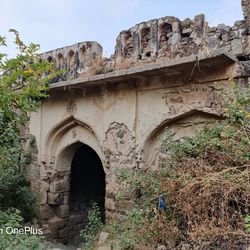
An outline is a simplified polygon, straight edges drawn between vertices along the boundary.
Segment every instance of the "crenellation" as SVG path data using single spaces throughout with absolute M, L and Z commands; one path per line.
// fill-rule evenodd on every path
M 44 53 L 41 55 L 43 59 L 56 63 L 58 69 L 66 69 L 66 76 L 63 77 L 68 80 L 91 75 L 99 74 L 149 63 L 165 60 L 171 60 L 177 58 L 193 55 L 211 54 L 215 51 L 227 52 L 237 57 L 244 55 L 249 57 L 250 51 L 250 38 L 245 20 L 236 21 L 232 27 L 220 24 L 216 27 L 209 27 L 203 14 L 199 14 L 192 20 L 188 17 L 182 21 L 175 17 L 165 17 L 140 23 L 127 30 L 123 30 L 116 39 L 116 43 L 114 56 L 107 58 L 102 58 L 102 47 L 96 42 L 83 42 Z
M 244 20 L 236 21 L 232 27 L 226 25 L 222 23 L 215 27 L 210 27 L 206 21 L 204 14 L 199 14 L 192 19 L 188 18 L 181 20 L 173 16 L 168 16 L 139 23 L 127 30 L 121 31 L 116 40 L 115 50 L 114 54 L 109 58 L 102 58 L 102 46 L 96 42 L 83 42 L 51 51 L 42 54 L 43 59 L 56 63 L 58 69 L 67 69 L 63 80 L 67 80 L 79 78 L 92 75 L 101 74 L 121 69 L 125 69 L 147 63 L 161 62 L 167 60 L 194 55 L 210 55 L 215 51 L 226 52 L 240 58 L 244 55 L 246 57 L 250 56 L 250 35 L 248 31 L 248 25 L 249 1 L 242 0 L 242 7 L 244 14 Z
M 243 12 L 243 16 L 245 20 L 246 21 L 248 26 L 249 26 L 250 22 L 250 4 L 249 0 L 241 0 L 242 10 Z
M 85 42 L 81 42 L 73 45 L 60 48 L 50 51 L 41 54 L 41 58 L 44 60 L 55 63 L 58 69 L 66 69 L 66 73 L 65 79 L 72 79 L 77 78 L 81 75 L 85 74 L 89 70 L 88 65 L 91 60 L 95 60 L 103 57 L 103 51 L 102 46 L 98 43 L 94 41 L 87 41 Z

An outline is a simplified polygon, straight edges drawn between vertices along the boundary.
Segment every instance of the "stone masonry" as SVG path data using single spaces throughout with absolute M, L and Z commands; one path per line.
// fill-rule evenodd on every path
M 207 55 L 211 55 L 216 52 L 229 53 L 241 59 L 247 59 L 250 53 L 249 48 L 250 41 L 248 19 L 250 19 L 249 12 L 249 2 L 246 0 L 242 0 L 242 7 L 245 20 L 236 21 L 232 27 L 220 24 L 216 27 L 209 27 L 203 14 L 197 15 L 192 21 L 189 17 L 182 21 L 175 17 L 169 16 L 140 23 L 129 29 L 121 32 L 116 40 L 115 53 L 109 58 L 102 58 L 102 46 L 96 42 L 84 42 L 47 52 L 42 54 L 42 58 L 55 62 L 58 68 L 66 68 L 68 71 L 63 80 L 110 72 L 121 69 L 126 69 L 131 67 L 150 63 L 170 61 L 174 59 L 192 55 L 202 56 Z
M 66 243 L 77 235 L 86 222 L 88 212 L 84 206 L 80 214 L 70 212 L 70 201 L 71 165 L 75 153 L 84 143 L 95 151 L 101 161 L 105 175 L 105 212 L 106 220 L 113 219 L 122 220 L 124 213 L 132 204 L 129 194 L 126 201 L 119 201 L 116 196 L 122 188 L 116 175 L 116 170 L 124 168 L 131 170 L 140 169 L 144 171 L 162 167 L 161 162 L 169 156 L 162 148 L 162 143 L 167 132 L 173 132 L 176 139 L 192 135 L 206 124 L 223 119 L 222 99 L 224 94 L 232 88 L 233 80 L 243 87 L 249 82 L 250 72 L 250 0 L 242 0 L 244 20 L 236 21 L 232 27 L 221 24 L 216 27 L 209 27 L 203 14 L 199 15 L 192 19 L 179 20 L 175 17 L 165 17 L 140 23 L 129 29 L 121 32 L 117 37 L 114 55 L 109 58 L 103 58 L 101 45 L 96 42 L 84 42 L 47 52 L 41 55 L 43 59 L 56 64 L 57 68 L 66 69 L 65 74 L 50 85 L 50 97 L 43 101 L 38 112 L 32 114 L 29 130 L 36 140 L 37 150 L 37 159 L 30 167 L 29 176 L 39 197 L 39 222 L 43 225 L 46 235 L 55 240 Z

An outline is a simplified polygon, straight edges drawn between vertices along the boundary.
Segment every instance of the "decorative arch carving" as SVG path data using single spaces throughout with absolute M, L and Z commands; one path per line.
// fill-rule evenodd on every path
M 171 23 L 165 22 L 164 23 L 160 25 L 160 34 L 159 39 L 160 47 L 161 47 L 167 42 L 169 38 L 168 39 L 168 34 L 172 32 L 172 25 L 170 24 Z
M 176 138 L 179 139 L 179 138 L 188 137 L 192 134 L 201 126 L 215 120 L 220 120 L 224 118 L 218 114 L 214 113 L 210 113 L 202 110 L 192 109 L 192 110 L 164 120 L 157 126 L 152 130 L 150 132 L 146 138 L 144 145 L 145 161 L 146 165 L 150 165 L 155 159 L 157 154 L 162 152 L 161 146 L 164 139 L 164 135 L 167 131 L 176 133 L 177 134 Z
M 68 147 L 74 144 L 77 145 L 77 143 L 83 143 L 89 146 L 95 150 L 101 160 L 103 160 L 103 156 L 100 144 L 97 136 L 94 130 L 86 123 L 81 121 L 73 116 L 70 116 L 57 124 L 51 129 L 47 136 L 45 142 L 46 148 L 45 157 L 45 161 L 51 164 L 55 163 L 55 161 L 58 157 L 60 153 Z
M 56 57 L 56 60 L 57 66 L 60 70 L 61 69 L 64 67 L 64 58 L 62 53 L 58 53 Z
M 73 70 L 74 66 L 74 61 L 75 53 L 72 49 L 68 51 L 67 58 L 67 66 L 69 70 Z

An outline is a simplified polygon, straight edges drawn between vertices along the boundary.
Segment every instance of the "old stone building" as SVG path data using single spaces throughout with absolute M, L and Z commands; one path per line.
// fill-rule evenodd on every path
M 223 119 L 222 102 L 222 93 L 231 88 L 233 79 L 243 85 L 248 82 L 250 61 L 249 1 L 242 0 L 244 20 L 238 21 L 231 27 L 221 24 L 216 27 L 209 27 L 203 15 L 198 15 L 192 20 L 188 18 L 182 21 L 175 17 L 165 17 L 138 24 L 128 30 L 121 32 L 117 38 L 114 55 L 109 58 L 102 58 L 102 47 L 96 42 L 84 42 L 58 49 L 42 54 L 43 59 L 56 63 L 57 67 L 66 69 L 66 73 L 50 86 L 50 97 L 44 101 L 37 112 L 32 114 L 29 132 L 35 136 L 37 145 L 37 161 L 30 168 L 29 175 L 35 189 L 39 195 L 39 221 L 43 224 L 46 234 L 62 242 L 72 241 L 77 242 L 77 234 L 86 220 L 90 202 L 96 200 L 103 213 L 103 220 L 110 218 L 120 218 L 126 209 L 132 205 L 130 200 L 118 202 L 116 196 L 121 187 L 116 176 L 116 170 L 121 168 L 136 169 L 155 169 L 168 154 L 162 150 L 161 144 L 167 132 L 173 132 L 176 139 L 192 135 L 205 124 Z

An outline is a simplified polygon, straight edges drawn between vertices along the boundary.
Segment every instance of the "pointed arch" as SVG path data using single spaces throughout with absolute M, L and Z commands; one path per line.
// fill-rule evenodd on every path
M 46 146 L 45 153 L 46 158 L 45 161 L 51 164 L 55 163 L 55 161 L 62 150 L 63 150 L 69 146 L 78 142 L 83 143 L 89 146 L 95 150 L 99 156 L 102 161 L 103 157 L 101 147 L 99 143 L 99 140 L 95 132 L 90 125 L 78 119 L 72 115 L 66 118 L 55 125 L 49 132 L 46 138 L 45 143 Z
M 146 165 L 150 165 L 155 158 L 157 154 L 161 152 L 162 150 L 161 146 L 165 136 L 165 134 L 168 130 L 170 132 L 175 127 L 180 126 L 180 130 L 176 132 L 178 132 L 180 138 L 184 135 L 189 133 L 191 134 L 195 132 L 196 125 L 203 124 L 206 122 L 209 122 L 223 119 L 223 117 L 218 114 L 196 109 L 192 109 L 191 111 L 185 112 L 173 117 L 168 118 L 163 121 L 157 126 L 151 130 L 146 138 L 144 145 L 145 161 Z M 189 130 L 185 129 L 189 127 Z M 180 125 L 182 123 L 183 127 Z M 179 131 L 182 129 L 184 131 Z

